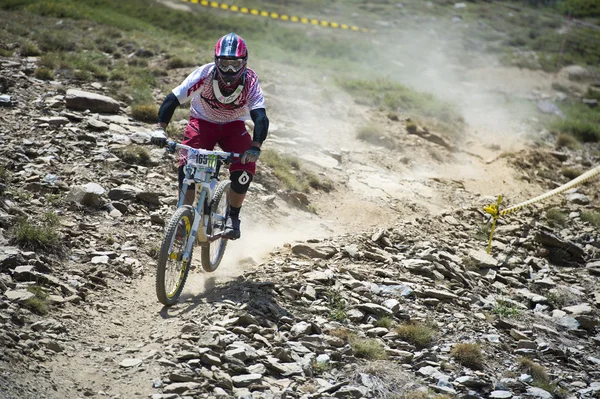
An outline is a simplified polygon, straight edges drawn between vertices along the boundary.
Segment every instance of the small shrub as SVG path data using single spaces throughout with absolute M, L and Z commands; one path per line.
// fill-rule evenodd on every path
M 315 175 L 311 173 L 307 173 L 307 175 L 308 185 L 314 189 L 326 192 L 330 192 L 333 188 L 333 183 L 329 180 L 323 177 L 320 177 Z
M 21 218 L 17 223 L 14 233 L 14 241 L 20 247 L 26 250 L 38 251 L 52 253 L 59 253 L 62 249 L 62 238 L 57 229 L 59 222 L 58 216 L 52 212 L 48 212 L 40 218 L 40 221 L 36 223 L 26 218 Z
M 581 215 L 581 219 L 585 222 L 589 223 L 595 227 L 600 227 L 600 211 L 590 211 L 584 210 Z
M 408 120 L 406 123 L 406 129 L 408 133 L 412 134 L 416 134 L 418 131 L 418 125 L 413 121 L 412 120 Z
M 330 315 L 332 319 L 339 322 L 343 322 L 346 318 L 346 302 L 345 300 L 338 291 L 330 290 L 326 293 L 328 301 L 329 307 L 332 310 Z
M 545 390 L 549 392 L 554 392 L 555 386 L 550 383 L 550 378 L 546 371 L 544 367 L 539 364 L 534 362 L 530 359 L 522 356 L 519 360 L 519 367 L 526 372 L 530 374 L 533 379 L 533 383 L 532 385 Z
M 565 119 L 556 119 L 551 124 L 551 130 L 561 133 L 566 133 L 571 135 L 584 142 L 596 142 L 600 141 L 600 112 L 581 103 L 574 103 L 564 107 Z
M 577 168 L 568 167 L 565 167 L 561 168 L 561 174 L 566 177 L 572 180 L 576 178 L 582 174 L 581 170 Z
M 280 154 L 273 150 L 267 149 L 261 152 L 260 160 L 269 166 L 272 170 L 274 175 L 283 185 L 287 189 L 296 191 L 307 192 L 312 188 L 325 191 L 330 191 L 333 186 L 328 180 L 322 179 L 307 171 L 301 165 L 297 158 L 284 154 Z
M 389 316 L 385 316 L 378 319 L 375 324 L 376 327 L 382 327 L 388 329 L 390 329 L 394 323 L 392 318 L 388 317 Z
M 513 318 L 518 317 L 524 312 L 512 303 L 507 301 L 502 300 L 498 300 L 496 305 L 493 310 L 494 314 L 504 317 Z
M 551 208 L 553 209 L 549 209 L 546 213 L 546 217 L 550 226 L 552 227 L 557 226 L 565 226 L 566 222 L 567 222 L 568 216 L 563 212 L 556 208 Z
M 390 112 L 387 115 L 388 119 L 392 120 L 393 121 L 399 121 L 399 117 L 396 113 Z
M 150 153 L 148 149 L 144 147 L 136 145 L 131 145 L 119 149 L 115 151 L 117 156 L 124 162 L 130 164 L 134 164 L 146 166 L 150 164 L 151 157 Z
M 580 145 L 578 140 L 573 136 L 569 134 L 563 133 L 562 133 L 558 135 L 556 143 L 556 148 L 559 149 L 565 147 L 572 150 L 577 149 Z
M 369 125 L 364 125 L 358 128 L 356 132 L 356 137 L 361 140 L 375 144 L 379 144 L 382 140 L 382 136 L 385 136 L 381 126 L 374 124 L 367 124 Z
M 168 68 L 171 69 L 175 69 L 179 68 L 190 67 L 195 65 L 195 62 L 194 62 L 190 60 L 185 60 L 179 57 L 173 57 L 169 59 L 168 64 Z
M 478 344 L 466 343 L 458 344 L 453 347 L 451 351 L 451 356 L 460 364 L 464 366 L 472 369 L 477 370 L 483 369 L 484 361 L 483 352 Z
M 315 361 L 313 361 L 311 365 L 313 372 L 317 374 L 321 374 L 327 371 L 331 370 L 332 366 L 330 362 L 319 362 Z
M 37 285 L 28 287 L 28 291 L 34 294 L 34 296 L 24 301 L 25 306 L 35 313 L 40 315 L 44 315 L 48 314 L 48 294 L 40 286 Z
M 591 87 L 589 87 L 585 95 L 586 98 L 591 99 L 595 99 L 599 101 L 600 101 L 600 89 L 595 89 Z
M 412 323 L 404 324 L 399 326 L 394 330 L 400 337 L 402 339 L 411 343 L 420 348 L 424 348 L 430 346 L 434 340 L 435 332 L 431 325 L 415 322 L 417 323 Z
M 355 335 L 352 331 L 346 328 L 338 328 L 330 331 L 329 334 L 333 336 L 342 339 L 345 343 L 349 342 L 351 338 Z
M 62 205 L 64 200 L 64 196 L 61 194 L 47 194 L 45 197 L 47 205 L 48 204 L 54 206 L 58 206 Z
M 50 69 L 42 67 L 41 68 L 37 68 L 34 73 L 34 75 L 37 79 L 46 80 L 52 80 L 54 77 L 54 72 Z
M 21 46 L 20 48 L 20 52 L 21 56 L 38 56 L 42 53 L 41 52 L 37 45 L 31 42 L 24 42 Z
M 547 299 L 549 304 L 553 306 L 554 308 L 559 309 L 567 305 L 568 299 L 568 297 L 560 291 L 552 290 L 544 294 Z
M 154 104 L 141 104 L 132 106 L 131 114 L 134 119 L 144 122 L 149 123 L 156 123 L 158 119 L 158 107 Z
M 0 47 L 0 56 L 3 57 L 9 57 L 13 56 L 14 52 L 14 50 L 10 49 L 8 49 Z
M 355 336 L 350 338 L 349 342 L 351 347 L 354 352 L 355 356 L 361 358 L 369 360 L 382 360 L 388 358 L 384 348 L 379 340 L 375 339 L 365 338 L 359 338 Z

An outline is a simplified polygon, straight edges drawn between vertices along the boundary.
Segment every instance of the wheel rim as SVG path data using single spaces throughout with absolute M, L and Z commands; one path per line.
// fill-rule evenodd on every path
M 182 259 L 191 229 L 191 222 L 187 216 L 183 216 L 178 223 L 169 252 L 169 257 L 166 265 L 165 276 L 165 286 L 167 289 L 167 297 L 171 298 L 175 296 L 185 276 L 189 262 L 183 262 Z
M 212 215 L 212 236 L 216 235 L 221 234 L 224 230 L 226 222 L 226 216 L 228 209 L 229 205 L 227 193 L 226 191 L 224 195 L 218 203 L 215 211 Z M 213 241 L 210 244 L 210 262 L 212 266 L 219 261 L 221 248 L 223 244 L 225 239 L 221 238 Z

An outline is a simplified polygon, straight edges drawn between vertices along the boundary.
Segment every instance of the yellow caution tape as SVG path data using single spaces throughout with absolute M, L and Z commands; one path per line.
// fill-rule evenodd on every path
M 492 227 L 488 244 L 487 251 L 490 254 L 492 240 L 496 225 L 497 220 L 499 216 L 503 216 L 519 210 L 527 206 L 540 202 L 578 186 L 600 175 L 600 167 L 599 165 L 567 183 L 555 189 L 534 198 L 500 211 L 500 206 L 503 196 L 499 196 L 496 204 L 491 204 L 482 208 L 493 217 Z
M 365 33 L 374 32 L 374 30 L 372 30 L 355 26 L 311 18 L 293 16 L 272 12 L 225 4 L 214 1 L 202 0 L 180 0 L 183 2 L 189 2 L 195 4 L 199 4 L 206 7 L 225 10 L 233 12 L 240 12 L 243 14 L 247 14 L 285 21 L 306 24 L 310 24 L 316 26 L 327 27 L 335 29 L 339 29 Z

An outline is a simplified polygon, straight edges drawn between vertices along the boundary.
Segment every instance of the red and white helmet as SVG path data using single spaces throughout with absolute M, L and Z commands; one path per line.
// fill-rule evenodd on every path
M 245 41 L 238 35 L 232 32 L 224 36 L 218 40 L 215 46 L 215 54 L 216 76 L 220 83 L 226 86 L 233 86 L 238 85 L 242 82 L 246 72 L 248 53 L 247 47 Z

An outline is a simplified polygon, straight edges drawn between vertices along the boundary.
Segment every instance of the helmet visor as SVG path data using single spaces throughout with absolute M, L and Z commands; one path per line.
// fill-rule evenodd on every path
M 225 73 L 230 72 L 237 72 L 241 70 L 244 64 L 244 58 L 217 58 L 217 65 L 220 70 Z

